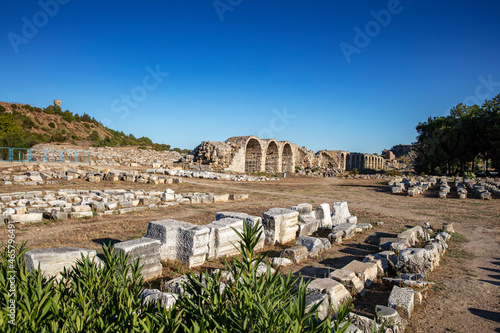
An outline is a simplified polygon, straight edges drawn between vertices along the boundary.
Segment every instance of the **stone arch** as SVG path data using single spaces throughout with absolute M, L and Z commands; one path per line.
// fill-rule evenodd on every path
M 268 144 L 266 152 L 265 163 L 265 172 L 274 173 L 279 171 L 278 167 L 279 165 L 279 152 L 278 147 L 275 141 L 270 141 Z
M 245 154 L 245 172 L 250 173 L 261 172 L 262 154 L 262 148 L 260 142 L 256 139 L 252 138 L 247 141 L 246 145 Z
M 346 165 L 346 157 L 344 153 L 342 152 L 340 155 L 340 167 L 341 169 L 345 169 Z
M 292 172 L 295 170 L 292 170 L 293 166 L 293 153 L 291 145 L 289 143 L 285 143 L 283 147 L 282 154 L 282 169 L 281 167 L 282 172 Z

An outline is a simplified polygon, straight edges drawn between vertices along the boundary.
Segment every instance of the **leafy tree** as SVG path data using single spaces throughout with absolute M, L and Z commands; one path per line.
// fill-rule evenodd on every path
M 75 120 L 75 118 L 73 114 L 68 110 L 67 110 L 63 112 L 62 117 L 64 120 L 70 123 Z
M 91 123 L 92 122 L 92 118 L 87 114 L 85 113 L 81 116 L 80 117 L 80 121 L 85 122 Z
M 500 94 L 491 100 L 487 100 L 482 106 L 475 105 L 468 106 L 461 103 L 451 108 L 449 116 L 429 118 L 426 122 L 418 124 L 416 128 L 418 133 L 415 149 L 417 155 L 415 159 L 415 170 L 419 173 L 456 175 L 475 170 L 479 157 L 486 162 L 491 158 L 498 171 L 499 164 L 500 144 L 499 126 L 498 118 L 500 101 Z

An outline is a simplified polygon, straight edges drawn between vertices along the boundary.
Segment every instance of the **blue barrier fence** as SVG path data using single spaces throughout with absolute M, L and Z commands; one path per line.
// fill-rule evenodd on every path
M 55 162 L 78 163 L 90 163 L 90 151 L 79 151 L 57 150 L 28 149 L 24 148 L 18 148 L 0 147 L 0 161 L 21 162 Z

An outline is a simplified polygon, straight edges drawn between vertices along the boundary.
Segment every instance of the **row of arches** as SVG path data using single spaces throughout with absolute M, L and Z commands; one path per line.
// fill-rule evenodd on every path
M 385 162 L 383 157 L 369 154 L 357 153 L 351 153 L 348 160 L 347 165 L 347 170 L 352 170 L 356 169 L 359 170 L 368 169 L 372 169 L 377 170 L 384 169 Z
M 294 165 L 293 160 L 294 156 L 291 144 L 287 142 L 282 145 L 282 147 L 279 147 L 277 142 L 273 140 L 269 140 L 266 145 L 266 140 L 259 140 L 255 138 L 251 138 L 246 142 L 245 151 L 245 172 L 248 173 L 262 172 L 262 171 L 270 173 L 285 172 L 292 172 Z

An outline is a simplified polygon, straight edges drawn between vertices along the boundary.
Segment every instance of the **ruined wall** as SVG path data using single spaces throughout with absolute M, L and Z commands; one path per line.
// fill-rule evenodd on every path
M 288 141 L 278 141 L 274 139 L 263 139 L 253 136 L 239 136 L 230 138 L 223 142 L 204 141 L 194 150 L 193 164 L 209 165 L 212 170 L 248 173 L 264 172 L 269 173 L 295 172 L 296 168 L 304 173 L 316 172 L 341 173 L 347 170 L 355 170 L 372 169 L 379 170 L 384 168 L 384 159 L 378 155 L 356 153 L 340 150 L 322 150 L 315 153 L 305 147 L 300 147 Z
M 386 165 L 385 159 L 381 156 L 376 155 L 372 154 L 356 153 L 350 153 L 349 157 L 349 161 L 347 170 L 363 170 L 368 169 L 377 170 L 381 170 L 385 169 Z

